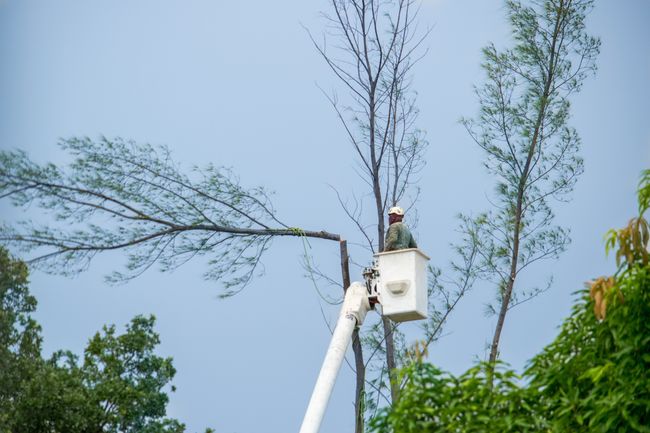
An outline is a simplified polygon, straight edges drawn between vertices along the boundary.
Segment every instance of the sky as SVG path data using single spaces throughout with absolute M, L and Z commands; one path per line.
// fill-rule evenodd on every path
M 296 226 L 339 233 L 354 243 L 361 240 L 339 207 L 334 188 L 347 197 L 365 193 L 363 181 L 358 177 L 352 148 L 321 90 L 344 92 L 313 47 L 304 28 L 319 36 L 325 26 L 318 12 L 329 10 L 327 1 L 244 2 L 124 0 L 0 0 L 0 149 L 24 149 L 35 161 L 63 163 L 69 160 L 55 145 L 60 137 L 104 135 L 169 146 L 176 160 L 186 167 L 209 162 L 234 169 L 246 186 L 262 185 L 275 191 L 273 200 L 281 218 Z M 39 302 L 36 318 L 43 326 L 45 355 L 62 348 L 80 353 L 90 337 L 106 323 L 122 327 L 136 314 L 155 314 L 162 342 L 158 353 L 175 358 L 177 391 L 171 395 L 167 414 L 186 423 L 190 433 L 213 427 L 220 433 L 284 433 L 298 430 L 330 337 L 326 321 L 335 320 L 339 307 L 324 302 L 300 265 L 304 245 L 296 239 L 278 239 L 264 258 L 265 274 L 232 299 L 220 300 L 221 283 L 201 279 L 206 264 L 197 260 L 167 275 L 153 270 L 123 286 L 108 286 L 102 277 L 125 263 L 120 252 L 99 256 L 88 271 L 72 279 L 33 272 L 30 285 Z M 569 202 L 554 204 L 558 223 L 571 229 L 572 244 L 559 260 L 541 263 L 521 280 L 523 285 L 540 285 L 552 274 L 555 284 L 545 294 L 511 311 L 505 322 L 500 356 L 520 372 L 530 358 L 553 339 L 585 280 L 614 272 L 613 260 L 604 257 L 603 234 L 610 228 L 623 226 L 636 210 L 635 192 L 640 170 L 650 167 L 650 4 L 647 0 L 600 0 L 586 21 L 590 33 L 603 39 L 597 73 L 572 100 L 572 124 L 580 134 L 585 168 Z M 452 256 L 449 244 L 457 239 L 455 214 L 485 211 L 494 184 L 482 165 L 482 155 L 457 120 L 478 112 L 472 86 L 482 82 L 481 48 L 491 41 L 501 48 L 508 43 L 508 26 L 502 1 L 423 0 L 418 20 L 422 29 L 432 28 L 425 43 L 428 53 L 413 70 L 420 111 L 418 123 L 430 143 L 420 181 L 419 223 L 414 231 L 421 249 L 431 257 L 431 263 L 444 269 Z M 429 360 L 457 375 L 485 357 L 496 319 L 484 314 L 485 304 L 494 297 L 494 287 L 480 282 L 461 303 L 446 326 L 443 338 L 430 349 Z M 351 431 L 353 426 L 354 376 L 349 366 L 343 365 L 321 432 Z M 323 268 L 337 276 L 338 250 L 336 244 L 312 240 L 309 251 Z M 47 220 L 36 208 L 17 210 L 0 201 L 3 220 L 12 221 L 22 217 Z M 372 260 L 362 249 L 352 249 L 353 260 L 364 265 Z M 416 325 L 405 327 L 410 339 L 418 338 Z M 352 280 L 361 280 L 359 269 L 354 268 Z

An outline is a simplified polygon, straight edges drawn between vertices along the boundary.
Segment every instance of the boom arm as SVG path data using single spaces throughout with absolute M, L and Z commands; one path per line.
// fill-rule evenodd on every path
M 368 299 L 368 292 L 365 285 L 355 281 L 346 291 L 345 297 L 335 329 L 306 412 L 299 433 L 318 433 L 329 399 L 348 346 L 351 340 L 355 327 L 361 325 L 370 307 Z

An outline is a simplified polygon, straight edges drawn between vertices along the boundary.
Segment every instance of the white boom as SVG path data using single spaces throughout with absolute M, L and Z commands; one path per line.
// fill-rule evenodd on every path
M 306 412 L 299 433 L 318 433 L 329 399 L 348 346 L 351 340 L 353 331 L 356 326 L 360 326 L 370 308 L 366 286 L 358 282 L 354 282 L 347 290 L 337 323 Z

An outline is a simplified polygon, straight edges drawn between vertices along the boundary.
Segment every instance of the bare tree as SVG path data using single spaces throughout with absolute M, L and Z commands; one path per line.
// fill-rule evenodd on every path
M 407 201 L 410 209 L 417 198 L 417 174 L 424 164 L 423 153 L 427 144 L 423 134 L 415 125 L 418 114 L 414 93 L 411 88 L 411 69 L 418 60 L 418 49 L 429 31 L 419 32 L 416 23 L 418 8 L 416 0 L 379 1 L 375 0 L 331 0 L 331 13 L 322 13 L 327 26 L 321 43 L 310 34 L 317 50 L 347 91 L 349 98 L 341 103 L 336 95 L 325 92 L 347 134 L 358 163 L 358 173 L 369 187 L 369 194 L 353 199 L 353 204 L 339 198 L 348 217 L 352 219 L 369 251 L 375 252 L 384 250 L 385 216 L 388 207 Z M 354 349 L 357 367 L 357 419 L 359 419 L 365 382 L 370 388 L 365 405 L 371 407 L 382 397 L 389 403 L 396 398 L 398 387 L 390 377 L 397 364 L 398 353 L 404 352 L 394 345 L 403 340 L 395 325 L 383 317 L 363 339 L 369 357 L 362 363 L 361 345 L 355 342 Z M 365 381 L 360 378 L 368 365 L 379 374 L 371 380 Z M 371 204 L 369 214 L 365 215 L 363 203 L 367 198 Z M 382 393 L 389 376 L 390 398 Z M 334 41 L 334 48 L 328 47 L 328 41 Z M 357 433 L 364 430 L 357 422 Z M 373 359 L 383 354 L 378 362 Z
M 482 276 L 497 286 L 497 305 L 490 308 L 498 317 L 488 359 L 494 364 L 498 356 L 500 338 L 507 312 L 513 307 L 538 295 L 545 288 L 516 288 L 515 283 L 520 273 L 537 261 L 557 257 L 570 242 L 568 230 L 552 224 L 554 215 L 550 205 L 551 199 L 566 200 L 583 168 L 583 161 L 578 155 L 580 140 L 576 131 L 568 125 L 570 103 L 568 98 L 580 89 L 585 78 L 596 70 L 595 62 L 601 41 L 585 33 L 585 18 L 592 6 L 592 0 L 530 0 L 530 6 L 524 6 L 519 1 L 509 0 L 506 5 L 515 44 L 513 48 L 499 51 L 491 44 L 483 50 L 485 60 L 483 66 L 487 75 L 486 82 L 476 90 L 481 110 L 475 120 L 462 120 L 472 139 L 486 152 L 486 168 L 497 180 L 494 209 L 475 218 L 473 224 L 477 228 Z

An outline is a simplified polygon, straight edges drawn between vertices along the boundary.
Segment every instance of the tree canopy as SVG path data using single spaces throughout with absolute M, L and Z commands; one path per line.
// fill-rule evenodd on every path
M 166 417 L 166 407 L 169 400 L 170 383 L 176 373 L 171 358 L 158 356 L 154 351 L 161 340 L 154 330 L 155 320 L 153 316 L 137 316 L 128 324 L 124 333 L 119 333 L 114 325 L 106 326 L 90 339 L 81 357 L 67 351 L 57 351 L 48 359 L 41 357 L 41 344 L 40 327 L 30 315 L 36 310 L 36 299 L 29 294 L 27 265 L 20 260 L 12 258 L 4 248 L 0 247 L 0 384 L 0 432 L 5 433 L 94 433 L 98 432 L 151 433 L 180 433 L 185 431 L 184 424 Z

